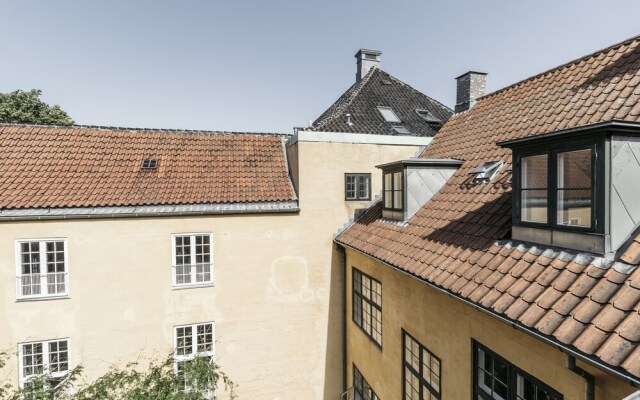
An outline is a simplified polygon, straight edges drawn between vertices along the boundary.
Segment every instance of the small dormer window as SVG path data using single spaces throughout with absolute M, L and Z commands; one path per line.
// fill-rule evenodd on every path
M 377 108 L 380 113 L 385 120 L 387 122 L 396 123 L 400 123 L 401 121 L 395 113 L 391 107 L 382 106 L 378 106 Z
M 157 160 L 155 159 L 144 159 L 141 166 L 141 169 L 148 170 L 157 168 Z
M 422 109 L 416 109 L 416 113 L 426 122 L 430 124 L 440 124 L 443 122 L 442 121 L 431 114 L 428 110 Z
M 500 160 L 501 161 L 495 161 L 487 162 L 471 170 L 468 174 L 475 175 L 471 183 L 473 184 L 486 183 L 491 181 L 491 180 L 497 173 L 504 162 Z

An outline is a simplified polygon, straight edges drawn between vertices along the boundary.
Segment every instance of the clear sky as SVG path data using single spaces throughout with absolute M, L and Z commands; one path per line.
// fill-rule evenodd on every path
M 370 0 L 224 0 L 102 0 L 0 0 L 0 92 L 36 88 L 44 90 L 43 100 L 64 108 L 77 123 L 119 126 L 246 131 L 292 132 L 292 126 L 305 126 L 323 112 L 355 81 L 355 52 L 360 48 L 382 50 L 382 69 L 453 108 L 455 95 L 455 77 L 469 70 L 487 71 L 489 92 L 640 33 L 640 0 L 396 0 L 392 1 Z

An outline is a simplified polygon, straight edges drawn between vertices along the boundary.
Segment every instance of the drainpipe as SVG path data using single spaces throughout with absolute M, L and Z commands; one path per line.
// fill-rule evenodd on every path
M 586 382 L 586 400 L 595 400 L 595 380 L 594 376 L 576 365 L 576 361 L 575 357 L 568 355 L 567 358 L 567 368 L 571 371 L 584 378 Z
M 342 348 L 343 380 L 343 391 L 347 390 L 347 334 L 346 323 L 347 319 L 346 314 L 346 275 L 347 277 L 346 268 L 346 253 L 345 248 L 337 244 L 336 246 L 340 255 L 340 261 L 342 273 Z

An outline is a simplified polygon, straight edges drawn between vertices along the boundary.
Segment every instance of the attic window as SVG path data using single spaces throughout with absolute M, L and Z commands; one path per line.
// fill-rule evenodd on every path
M 386 122 L 390 122 L 397 123 L 401 122 L 401 121 L 392 109 L 391 107 L 382 106 L 378 106 L 377 108 L 381 115 L 382 115 Z
M 401 134 L 406 134 L 404 135 L 410 134 L 410 131 L 403 126 L 393 126 L 392 128 L 396 133 Z
M 435 124 L 440 124 L 443 122 L 442 121 L 431 114 L 428 110 L 422 109 L 416 109 L 416 113 L 425 121 L 428 123 Z
M 476 175 L 476 177 L 472 180 L 472 184 L 486 183 L 491 181 L 500 168 L 504 161 L 500 160 L 501 161 L 493 161 L 485 163 L 475 168 L 468 173 L 472 175 Z
M 157 160 L 155 159 L 144 159 L 141 166 L 141 169 L 156 169 L 157 167 Z
M 392 85 L 392 82 L 390 80 L 384 79 L 380 82 L 384 85 Z

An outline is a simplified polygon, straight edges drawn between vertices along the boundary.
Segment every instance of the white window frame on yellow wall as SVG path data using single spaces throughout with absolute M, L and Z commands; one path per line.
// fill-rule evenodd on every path
M 180 233 L 172 234 L 172 283 L 174 288 L 183 288 L 209 286 L 214 285 L 214 264 L 213 259 L 214 255 L 213 242 L 213 233 Z M 196 242 L 198 237 L 208 238 L 208 250 L 209 262 L 197 262 L 197 257 L 207 253 L 197 251 L 199 246 Z M 186 253 L 179 254 L 178 246 L 185 247 L 184 243 L 179 243 L 180 240 L 184 240 L 184 238 L 189 238 L 188 253 L 189 263 L 178 262 L 180 257 L 186 256 Z M 185 274 L 185 267 L 187 271 Z
M 68 276 L 69 272 L 67 238 L 46 238 L 44 239 L 20 239 L 15 241 L 16 281 L 16 295 L 18 300 L 30 300 L 68 297 L 69 291 L 69 281 Z M 37 254 L 37 262 L 28 261 L 32 268 L 37 265 L 38 272 L 34 273 L 23 273 L 23 254 L 22 249 L 23 245 L 31 246 L 37 243 L 38 247 L 37 252 L 29 252 L 29 254 Z M 53 243 L 55 248 L 57 242 L 62 244 L 62 265 L 65 271 L 59 272 L 56 270 L 61 262 L 55 259 L 50 261 L 47 257 L 51 253 L 47 249 L 48 243 Z M 53 263 L 56 271 L 52 272 L 48 272 L 48 263 Z M 54 258 L 60 252 L 54 248 L 53 254 Z
M 29 380 L 39 375 L 44 374 L 48 376 L 52 381 L 62 379 L 71 369 L 71 342 L 69 338 L 56 339 L 41 341 L 24 342 L 18 344 L 19 383 L 21 388 L 25 387 Z M 66 369 L 62 370 L 52 371 L 51 368 L 52 363 L 50 345 L 56 342 L 59 347 L 61 342 L 66 342 Z M 25 346 L 35 346 L 42 345 L 42 352 L 31 354 L 33 358 L 32 367 L 40 366 L 41 370 L 27 375 L 25 373 L 25 358 L 31 355 L 25 354 Z M 35 361 L 37 356 L 41 357 L 40 364 Z M 56 361 L 60 364 L 60 358 Z

